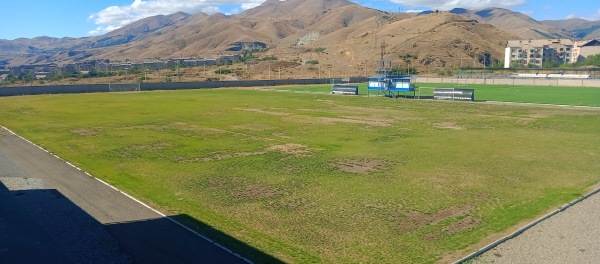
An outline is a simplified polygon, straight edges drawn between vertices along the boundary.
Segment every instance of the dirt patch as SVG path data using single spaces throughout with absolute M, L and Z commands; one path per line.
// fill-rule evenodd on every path
M 441 123 L 436 123 L 432 124 L 434 127 L 439 128 L 446 129 L 461 130 L 465 130 L 466 128 L 454 122 L 439 122 Z
M 280 132 L 276 132 L 272 134 L 273 136 L 286 139 L 289 139 L 292 138 L 284 133 Z
M 447 219 L 456 217 L 467 216 L 474 207 L 470 205 L 465 205 L 461 206 L 456 206 L 444 209 L 441 210 L 431 215 L 413 211 L 407 212 L 404 213 L 405 217 L 398 225 L 402 231 L 411 231 L 428 225 L 432 225 L 437 224 Z
M 350 173 L 359 174 L 368 174 L 373 172 L 380 171 L 384 170 L 388 165 L 387 161 L 379 160 L 357 159 L 340 159 L 333 163 L 331 166 L 341 171 Z
M 440 238 L 440 234 L 438 233 L 429 233 L 423 236 L 425 237 L 422 237 L 426 240 L 438 240 Z
M 557 115 L 556 111 L 555 111 L 548 109 L 543 110 L 539 109 L 541 110 L 533 110 L 529 111 L 529 117 L 534 118 L 544 118 L 551 117 Z
M 95 129 L 85 128 L 79 128 L 71 130 L 71 132 L 80 136 L 87 137 L 91 137 L 99 135 L 100 133 L 99 131 Z
M 272 111 L 267 110 L 263 109 L 249 108 L 235 108 L 235 110 L 238 110 L 251 112 L 263 114 L 279 116 L 289 115 L 289 113 Z
M 372 126 L 388 126 L 392 125 L 390 120 L 376 119 L 368 119 L 357 117 L 342 117 L 338 118 L 324 117 L 319 117 L 318 119 L 321 123 L 330 124 L 344 123 L 359 124 L 367 125 Z
M 481 219 L 477 218 L 474 217 L 469 215 L 457 222 L 453 223 L 442 230 L 445 232 L 452 233 L 457 233 L 466 230 L 470 229 L 477 226 L 481 223 Z
M 297 157 L 307 157 L 312 156 L 312 151 L 306 146 L 300 144 L 288 143 L 290 144 L 276 145 L 267 148 L 266 151 L 270 152 L 273 151 L 281 152 L 282 153 L 291 155 Z
M 267 130 L 271 130 L 275 128 L 273 127 L 268 125 L 256 124 L 243 124 L 245 125 L 241 125 L 233 126 L 233 128 L 234 128 L 252 131 L 261 132 Z
M 252 185 L 248 185 L 230 192 L 231 196 L 238 199 L 262 199 L 274 197 L 280 193 L 277 189 L 271 186 L 264 185 L 258 184 L 254 184 Z
M 209 157 L 187 158 L 180 157 L 176 158 L 177 162 L 185 163 L 196 162 L 205 162 L 228 159 L 232 158 L 241 157 L 251 156 L 262 155 L 266 154 L 270 152 L 278 152 L 292 156 L 297 157 L 308 157 L 312 156 L 312 151 L 306 146 L 299 144 L 288 143 L 290 144 L 276 145 L 270 146 L 262 150 L 251 152 L 225 153 L 213 153 L 213 155 Z

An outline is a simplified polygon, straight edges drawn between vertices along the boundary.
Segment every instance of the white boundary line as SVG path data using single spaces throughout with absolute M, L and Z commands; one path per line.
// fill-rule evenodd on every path
M 254 263 L 246 258 L 218 243 L 201 234 L 159 211 L 153 208 L 141 201 L 123 191 L 100 179 L 93 176 L 89 173 L 83 170 L 69 162 L 52 153 L 38 145 L 23 137 L 17 134 L 9 129 L 5 127 L 0 125 L 0 127 L 23 140 L 36 147 L 55 157 L 61 161 L 74 168 L 82 172 L 86 175 L 92 178 L 113 189 L 129 198 L 165 218 L 201 238 L 242 260 L 247 263 Z

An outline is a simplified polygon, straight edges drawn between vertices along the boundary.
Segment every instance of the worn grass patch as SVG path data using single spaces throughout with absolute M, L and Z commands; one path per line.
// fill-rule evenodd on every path
M 285 262 L 366 263 L 431 263 L 469 247 L 526 219 L 532 219 L 581 195 L 600 180 L 600 110 L 587 109 L 408 100 L 360 96 L 336 96 L 318 93 L 223 89 L 112 94 L 50 95 L 0 98 L 0 123 L 98 177 L 180 219 L 211 238 L 258 263 L 270 261 L 261 251 Z

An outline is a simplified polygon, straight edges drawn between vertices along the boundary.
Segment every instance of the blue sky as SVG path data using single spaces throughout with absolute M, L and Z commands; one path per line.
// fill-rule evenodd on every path
M 40 0 L 2 0 L 2 16 L 0 16 L 0 39 L 14 39 L 22 37 L 29 38 L 40 36 L 61 37 L 84 37 L 102 34 L 144 17 L 161 14 L 169 14 L 181 11 L 192 14 L 199 12 L 212 13 L 219 12 L 229 14 L 235 14 L 261 4 L 265 0 L 97 0 L 93 1 L 79 0 L 60 0 L 56 1 Z M 482 9 L 488 7 L 501 7 L 524 13 L 538 20 L 561 19 L 577 17 L 592 20 L 600 20 L 600 3 L 596 0 L 581 0 L 575 1 L 553 0 L 455 0 L 451 1 L 439 0 L 351 0 L 361 5 L 381 10 L 393 11 L 426 10 L 446 10 L 456 7 L 471 9 Z

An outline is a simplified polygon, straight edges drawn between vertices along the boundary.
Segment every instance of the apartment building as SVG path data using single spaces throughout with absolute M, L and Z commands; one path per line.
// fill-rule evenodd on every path
M 576 60 L 579 61 L 583 60 L 589 56 L 591 55 L 600 54 L 600 40 L 594 39 L 592 40 L 580 41 L 575 43 L 573 50 L 573 57 L 578 59 Z
M 554 61 L 560 64 L 569 63 L 574 63 L 583 60 L 589 55 L 600 54 L 600 41 L 596 40 L 575 41 L 568 39 L 539 39 L 537 40 L 513 40 L 509 41 L 505 50 L 505 68 L 510 68 L 511 64 L 517 64 L 521 66 L 525 66 L 532 65 L 541 67 L 544 62 L 549 61 Z

